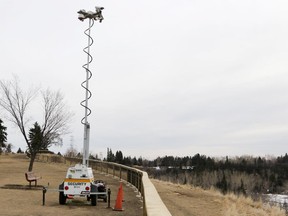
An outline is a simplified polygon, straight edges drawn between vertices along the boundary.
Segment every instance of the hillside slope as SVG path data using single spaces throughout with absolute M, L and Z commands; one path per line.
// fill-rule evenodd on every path
M 243 197 L 237 197 L 231 194 L 225 196 L 217 191 L 209 190 L 205 190 L 198 188 L 190 187 L 186 185 L 179 185 L 161 181 L 157 180 L 152 180 L 152 181 L 158 192 L 161 198 L 171 213 L 172 215 L 179 216 L 247 216 L 245 215 L 254 216 L 285 216 L 285 213 L 278 208 L 275 207 L 265 206 L 260 202 L 253 202 L 251 199 Z

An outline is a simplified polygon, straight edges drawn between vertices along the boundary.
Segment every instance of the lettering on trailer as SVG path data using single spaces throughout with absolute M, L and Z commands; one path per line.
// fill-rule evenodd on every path
M 92 179 L 79 179 L 67 178 L 63 181 L 66 182 L 79 182 L 84 183 L 82 182 L 90 183 L 94 180 Z
M 80 182 L 68 182 L 68 185 L 71 186 L 82 186 L 86 185 L 86 183 Z

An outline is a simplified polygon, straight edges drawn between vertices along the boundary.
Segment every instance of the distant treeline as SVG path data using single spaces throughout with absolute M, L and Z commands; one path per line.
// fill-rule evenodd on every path
M 230 192 L 246 194 L 257 193 L 281 193 L 288 189 L 288 157 L 287 152 L 284 156 L 274 157 L 261 157 L 245 156 L 229 158 L 228 156 L 220 159 L 216 158 L 208 157 L 204 155 L 196 154 L 194 156 L 178 157 L 171 156 L 159 157 L 154 160 L 149 160 L 133 157 L 124 157 L 122 151 L 116 151 L 115 156 L 110 148 L 107 151 L 107 157 L 105 160 L 119 163 L 130 166 L 140 166 L 153 178 L 183 184 L 188 184 L 201 187 L 206 189 L 213 187 L 220 189 L 224 193 Z
M 107 149 L 107 155 L 103 160 L 110 162 L 114 162 L 129 166 L 135 166 L 148 172 L 150 177 L 175 183 L 193 185 L 208 189 L 212 187 L 217 188 L 224 193 L 231 192 L 238 194 L 277 193 L 288 192 L 288 157 L 287 152 L 284 156 L 274 157 L 256 157 L 250 156 L 230 157 L 216 158 L 208 157 L 204 155 L 196 154 L 194 156 L 178 157 L 171 156 L 159 157 L 154 160 L 148 160 L 141 157 L 137 158 L 123 155 L 122 151 L 118 151 L 114 154 L 110 148 Z M 82 157 L 81 153 L 77 153 L 70 150 L 64 156 L 77 157 Z M 98 159 L 98 155 L 94 156 L 90 155 L 90 159 Z
M 251 194 L 252 193 L 279 193 L 285 191 L 288 186 L 287 182 L 288 178 L 288 156 L 286 152 L 286 155 L 275 158 L 272 158 L 245 156 L 231 158 L 227 157 L 220 159 L 211 158 L 204 155 L 197 154 L 192 157 L 179 157 L 167 156 L 154 160 L 154 164 L 160 168 L 155 169 L 147 168 L 148 173 L 155 178 L 182 184 L 189 184 L 206 188 L 215 187 L 220 189 L 224 194 L 231 190 L 235 193 Z

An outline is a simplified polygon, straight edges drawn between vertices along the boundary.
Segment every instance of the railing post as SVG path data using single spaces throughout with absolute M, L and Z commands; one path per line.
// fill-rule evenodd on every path
M 143 177 L 142 179 L 143 176 L 141 172 L 140 176 L 141 180 L 140 181 L 140 187 L 139 191 L 141 195 L 141 196 L 143 200 L 143 194 L 144 196 L 143 189 Z
M 129 170 L 127 170 L 127 182 L 131 183 L 130 174 L 131 176 L 131 171 Z
M 119 175 L 120 180 L 122 180 L 122 170 L 120 166 Z
M 42 200 L 43 202 L 43 207 L 45 204 L 45 195 L 47 191 L 47 190 L 44 186 L 42 190 L 43 194 Z
M 137 189 L 138 191 L 138 172 L 135 172 L 135 186 Z
M 141 194 L 141 175 L 142 174 L 138 173 L 138 190 Z
M 112 208 L 110 206 L 111 194 L 111 190 L 112 189 L 108 188 L 108 208 Z
M 92 161 L 94 171 L 95 170 L 97 170 L 97 162 L 96 161 Z

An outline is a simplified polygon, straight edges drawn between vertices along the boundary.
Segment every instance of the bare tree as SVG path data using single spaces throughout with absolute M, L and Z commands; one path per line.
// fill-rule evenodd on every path
M 32 135 L 27 134 L 27 126 L 29 122 L 29 118 L 27 117 L 28 107 L 36 96 L 39 90 L 34 88 L 26 92 L 21 89 L 19 85 L 19 81 L 15 77 L 14 80 L 5 82 L 0 80 L 0 106 L 4 108 L 8 113 L 8 119 L 16 125 L 20 130 L 21 134 L 22 134 L 27 145 L 27 149 L 30 157 L 30 162 L 29 166 L 28 171 L 32 171 L 35 158 L 38 152 L 43 149 L 47 149 L 53 144 L 61 144 L 62 142 L 61 137 L 68 132 L 68 124 L 72 114 L 67 108 L 64 103 L 63 99 L 63 95 L 59 92 L 53 92 L 48 89 L 46 91 L 42 91 L 43 107 L 43 122 L 42 127 L 34 125 L 34 130 L 40 129 L 40 135 L 43 137 L 40 139 L 35 139 L 36 134 Z M 33 127 L 28 131 L 33 132 Z M 34 145 L 36 141 L 37 145 Z M 37 138 L 39 135 L 37 133 Z
M 59 92 L 53 92 L 48 89 L 47 90 L 42 92 L 42 95 L 44 107 L 44 122 L 42 128 L 42 130 L 43 136 L 46 142 L 45 144 L 47 149 L 50 145 L 55 144 L 62 145 L 62 141 L 61 136 L 68 133 L 68 124 L 71 119 L 72 115 L 72 113 L 68 111 L 68 110 L 63 101 L 64 99 L 63 95 L 58 91 Z
M 78 152 L 77 151 L 72 144 L 70 146 L 66 151 L 64 155 L 66 157 L 76 157 Z

